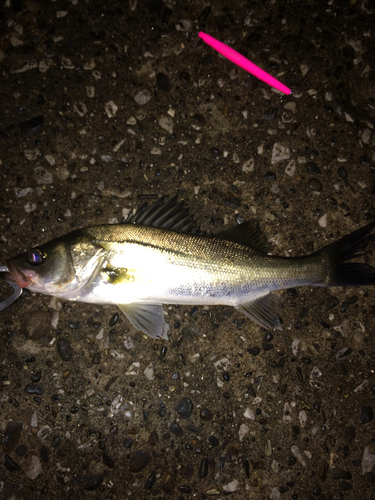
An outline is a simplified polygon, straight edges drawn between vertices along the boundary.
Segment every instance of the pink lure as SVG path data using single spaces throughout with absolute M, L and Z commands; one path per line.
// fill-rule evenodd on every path
M 284 93 L 287 95 L 291 94 L 291 90 L 275 78 L 259 67 L 242 55 L 227 45 L 219 41 L 213 37 L 203 32 L 199 32 L 199 37 L 206 43 L 212 47 L 221 54 L 236 64 L 266 83 Z

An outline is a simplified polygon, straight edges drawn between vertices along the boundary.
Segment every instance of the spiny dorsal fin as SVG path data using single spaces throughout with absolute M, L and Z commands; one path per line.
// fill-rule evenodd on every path
M 215 234 L 215 237 L 239 243 L 242 245 L 247 246 L 260 253 L 267 254 L 269 250 L 267 242 L 265 237 L 261 230 L 257 221 L 246 221 L 242 223 L 232 227 L 217 234 Z
M 176 196 L 170 199 L 166 195 L 157 200 L 154 204 L 148 207 L 147 203 L 143 204 L 134 214 L 130 213 L 124 223 L 127 224 L 136 224 L 154 227 L 192 234 L 199 235 L 203 235 L 208 234 L 199 228 L 192 215 L 189 214 L 188 208 L 184 206 L 184 201 L 178 202 Z

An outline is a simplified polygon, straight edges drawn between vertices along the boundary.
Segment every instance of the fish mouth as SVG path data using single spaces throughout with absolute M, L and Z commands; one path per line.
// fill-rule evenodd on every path
M 36 276 L 36 272 L 32 270 L 25 269 L 21 270 L 21 269 L 18 265 L 11 261 L 7 261 L 6 264 L 8 268 L 9 272 L 5 278 L 14 282 L 22 289 L 27 287 L 33 283 L 33 280 Z

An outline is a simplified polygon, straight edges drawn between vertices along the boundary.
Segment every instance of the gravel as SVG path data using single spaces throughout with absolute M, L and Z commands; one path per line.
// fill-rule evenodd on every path
M 374 16 L 370 2 L 246 2 L 242 4 L 185 2 L 91 2 L 57 0 L 53 2 L 4 2 L 0 17 L 4 26 L 0 38 L 1 85 L 0 176 L 1 266 L 11 257 L 81 227 L 124 221 L 131 210 L 164 194 L 181 198 L 206 232 L 219 232 L 245 220 L 258 220 L 273 255 L 298 256 L 313 252 L 374 219 L 375 120 L 374 107 Z M 0 313 L 0 431 L 3 437 L 0 498 L 96 499 L 151 498 L 242 498 L 289 499 L 371 498 L 375 481 L 375 450 L 371 436 L 374 414 L 373 360 L 375 356 L 374 287 L 324 289 L 304 287 L 281 293 L 283 331 L 265 332 L 233 307 L 164 306 L 165 319 L 170 325 L 168 341 L 146 338 L 131 326 L 117 307 L 71 302 L 26 291 L 16 302 Z M 223 58 L 197 38 L 201 29 L 233 47 L 294 90 L 286 97 Z M 372 241 L 367 247 L 369 263 L 375 263 Z M 1 301 L 10 290 L 0 285 Z

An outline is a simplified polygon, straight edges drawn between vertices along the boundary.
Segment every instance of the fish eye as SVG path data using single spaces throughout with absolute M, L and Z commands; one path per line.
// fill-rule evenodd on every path
M 27 257 L 30 264 L 34 265 L 36 266 L 41 264 L 46 257 L 47 255 L 45 251 L 43 249 L 39 248 L 35 248 L 35 249 L 30 250 Z

